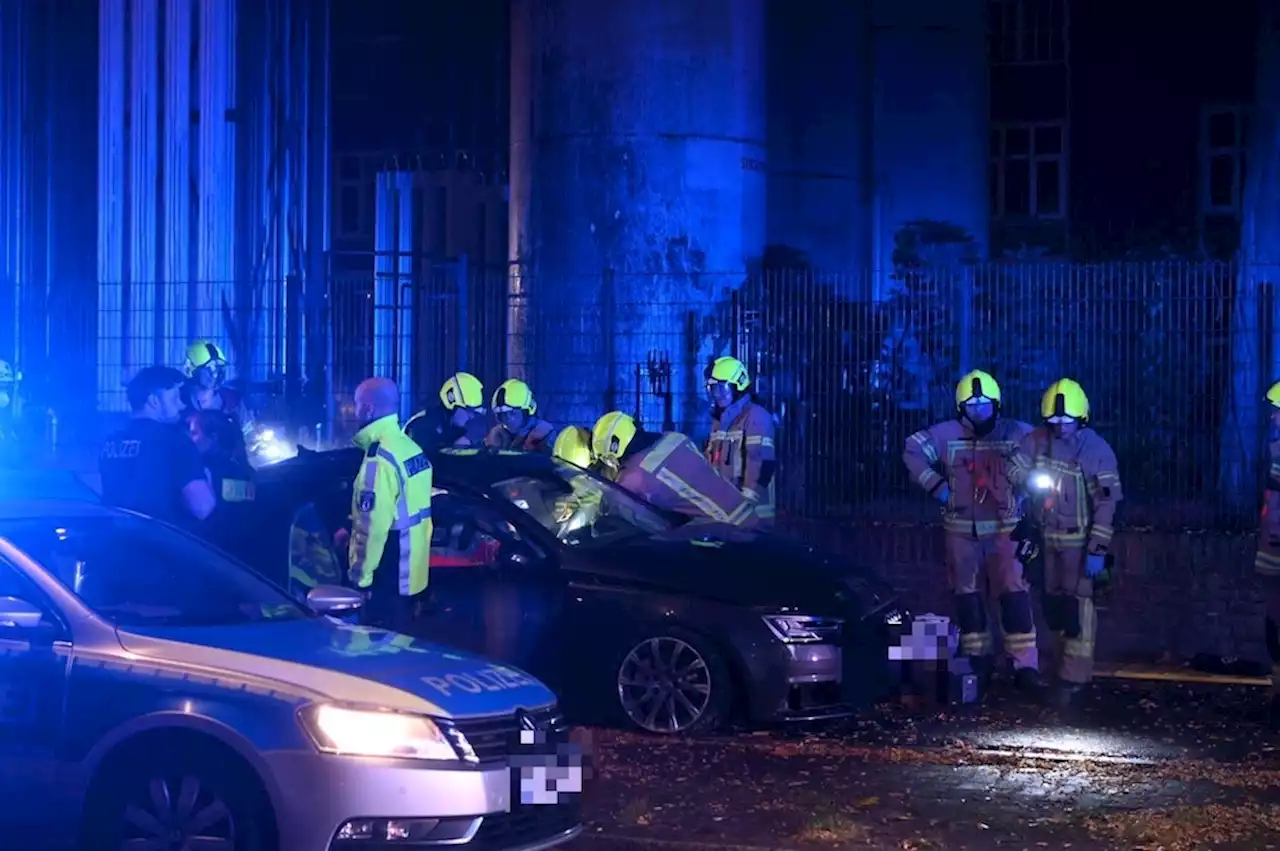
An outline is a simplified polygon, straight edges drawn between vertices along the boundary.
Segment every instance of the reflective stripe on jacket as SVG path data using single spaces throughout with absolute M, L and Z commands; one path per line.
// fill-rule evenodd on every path
M 739 526 L 755 525 L 755 504 L 744 497 L 740 490 L 718 474 L 689 438 L 679 432 L 664 433 L 649 449 L 637 452 L 623 461 L 617 482 L 621 487 L 638 494 L 656 506 L 692 517 Z
M 711 432 L 706 449 L 706 457 L 718 474 L 731 483 L 757 504 L 756 511 L 761 520 L 771 521 L 775 516 L 776 496 L 774 471 L 771 469 L 767 484 L 762 482 L 762 474 L 766 464 L 776 465 L 775 430 L 772 414 L 762 406 L 751 401 L 750 397 L 743 396 L 713 419 Z
M 1115 509 L 1123 496 L 1116 456 L 1107 442 L 1095 431 L 1087 427 L 1061 438 L 1053 436 L 1047 427 L 1039 427 L 1025 437 L 1014 460 L 1013 478 L 1020 485 L 1037 472 L 1048 474 L 1047 491 L 1032 491 L 1031 507 L 1042 526 L 1045 543 L 1064 549 L 1086 547 L 1093 554 L 1105 554 L 1113 537 Z
M 944 482 L 950 488 L 950 496 L 943 513 L 944 530 L 973 537 L 985 537 L 1013 531 L 1020 517 L 1019 504 L 1011 476 L 1013 460 L 1023 439 L 1033 430 L 1027 423 L 1000 417 L 989 434 L 979 437 L 960 419 L 944 421 L 910 435 L 904 443 L 903 461 L 913 479 L 927 493 L 933 495 Z
M 551 454 L 559 431 L 549 422 L 538 418 L 530 417 L 523 428 L 517 433 L 510 432 L 501 425 L 495 425 L 484 439 L 484 445 L 491 448 L 525 452 Z
M 349 548 L 349 575 L 359 588 L 370 588 L 379 572 L 380 585 L 391 580 L 387 573 L 394 572 L 400 595 L 415 595 L 427 587 L 432 522 L 431 517 L 432 467 L 425 453 L 400 428 L 395 414 L 372 422 L 355 435 L 354 443 L 366 451 L 362 468 L 354 483 L 352 507 L 352 530 Z

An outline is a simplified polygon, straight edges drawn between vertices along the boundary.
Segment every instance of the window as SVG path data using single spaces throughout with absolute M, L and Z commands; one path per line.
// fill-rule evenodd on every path
M 1000 65 L 1020 65 L 1062 63 L 1066 61 L 1068 44 L 1067 37 L 1067 0 L 988 0 L 988 22 L 991 62 Z
M 521 476 L 494 484 L 491 489 L 527 514 L 569 547 L 615 541 L 628 537 L 657 535 L 670 531 L 675 525 L 651 506 L 637 499 L 624 490 L 568 464 L 556 462 L 542 475 Z
M 1205 108 L 1202 114 L 1200 141 L 1201 158 L 1200 173 L 1200 206 L 1203 214 L 1238 216 L 1241 211 L 1247 151 L 1249 113 L 1246 107 L 1238 105 L 1219 105 Z
M 990 143 L 991 151 L 990 189 L 993 218 L 1021 218 L 1044 219 L 1062 218 L 1065 214 L 1066 176 L 1065 126 L 1060 123 L 1010 123 L 993 126 Z
M 474 499 L 451 494 L 446 489 L 433 489 L 432 502 L 433 530 L 430 563 L 430 569 L 489 567 L 497 565 L 503 555 L 517 552 L 526 557 L 542 558 L 546 556 L 534 544 L 521 536 L 519 530 L 490 507 Z
M 16 521 L 0 527 L 0 533 L 39 564 L 101 617 L 120 627 L 165 626 L 216 626 L 311 618 L 316 616 L 289 598 L 284 591 L 199 539 L 152 520 L 131 516 L 80 516 L 59 522 L 45 519 Z

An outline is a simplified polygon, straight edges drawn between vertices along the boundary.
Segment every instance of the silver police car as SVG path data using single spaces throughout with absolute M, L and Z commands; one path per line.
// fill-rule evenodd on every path
M 539 681 L 516 669 L 391 632 L 350 625 L 332 615 L 359 607 L 360 595 L 343 588 L 314 588 L 305 606 L 230 557 L 177 529 L 142 516 L 82 501 L 0 501 L 0 817 L 15 848 L 78 844 L 91 849 L 346 851 L 440 846 L 533 851 L 558 845 L 578 835 L 581 770 L 552 695 Z

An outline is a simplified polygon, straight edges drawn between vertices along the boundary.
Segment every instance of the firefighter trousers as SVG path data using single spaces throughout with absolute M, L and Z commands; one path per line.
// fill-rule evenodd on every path
M 1265 638 L 1272 669 L 1271 682 L 1273 695 L 1280 695 L 1280 537 L 1274 536 L 1264 529 L 1261 535 L 1255 559 L 1255 571 L 1261 579 L 1266 600 Z
M 944 535 L 950 584 L 955 600 L 961 655 L 990 660 L 995 650 L 987 621 L 987 593 L 998 596 L 1004 650 L 1012 657 L 1016 669 L 1038 669 L 1038 658 L 1032 602 L 1021 564 L 1016 557 L 1016 546 L 1008 532 L 979 537 L 956 532 L 948 532 Z
M 1046 624 L 1054 635 L 1054 663 L 1057 677 L 1064 682 L 1083 685 L 1092 679 L 1096 633 L 1096 611 L 1093 599 L 1093 581 L 1084 572 L 1087 555 L 1085 547 L 1061 547 L 1047 546 L 1043 552 L 1045 581 L 1043 609 Z

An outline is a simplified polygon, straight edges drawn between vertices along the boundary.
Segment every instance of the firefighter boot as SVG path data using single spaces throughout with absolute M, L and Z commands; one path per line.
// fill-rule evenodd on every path
M 1019 690 L 1024 692 L 1033 697 L 1039 699 L 1043 697 L 1047 689 L 1047 685 L 1042 675 L 1037 669 L 1028 667 L 1015 670 L 1015 684 Z

